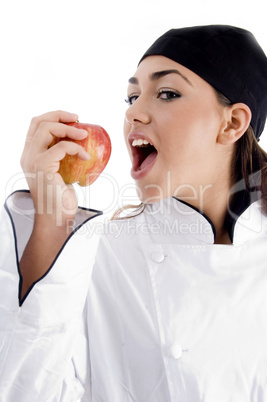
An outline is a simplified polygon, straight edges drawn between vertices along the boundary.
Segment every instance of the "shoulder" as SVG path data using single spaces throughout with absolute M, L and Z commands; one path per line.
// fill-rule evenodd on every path
M 267 216 L 263 210 L 262 201 L 260 200 L 251 204 L 238 218 L 235 223 L 234 230 L 233 242 L 235 245 L 239 245 L 245 242 L 254 240 L 258 241 L 260 239 L 267 240 Z

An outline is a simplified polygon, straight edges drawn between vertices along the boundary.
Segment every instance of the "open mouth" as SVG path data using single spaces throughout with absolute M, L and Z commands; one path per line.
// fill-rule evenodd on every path
M 133 171 L 137 172 L 145 169 L 149 167 L 154 162 L 156 158 L 158 153 L 155 147 L 146 140 L 142 139 L 135 139 L 132 143 L 133 165 Z

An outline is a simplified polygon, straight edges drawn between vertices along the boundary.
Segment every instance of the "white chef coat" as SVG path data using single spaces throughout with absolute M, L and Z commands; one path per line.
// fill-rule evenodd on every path
M 213 228 L 208 219 L 189 206 L 172 197 L 148 206 L 138 217 L 103 224 L 97 211 L 80 210 L 77 219 L 77 228 L 65 244 L 46 275 L 34 285 L 23 301 L 18 302 L 19 278 L 18 261 L 32 229 L 33 213 L 29 193 L 17 192 L 8 199 L 1 218 L 0 293 L 0 402 L 79 402 L 267 402 L 267 219 L 261 212 L 260 201 L 253 202 L 235 222 L 232 245 L 215 245 Z

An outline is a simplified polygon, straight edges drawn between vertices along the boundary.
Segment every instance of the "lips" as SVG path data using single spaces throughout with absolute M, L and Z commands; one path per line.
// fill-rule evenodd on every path
M 131 133 L 128 139 L 132 154 L 132 161 L 133 163 L 131 171 L 131 176 L 136 180 L 143 178 L 150 170 L 153 166 L 157 158 L 158 152 L 154 145 L 148 137 L 141 133 Z

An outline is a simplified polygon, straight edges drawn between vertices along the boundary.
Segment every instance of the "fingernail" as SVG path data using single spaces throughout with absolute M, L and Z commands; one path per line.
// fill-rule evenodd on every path
M 87 158 L 85 160 L 89 161 L 91 159 L 91 155 L 85 151 L 84 153 L 84 157 Z

